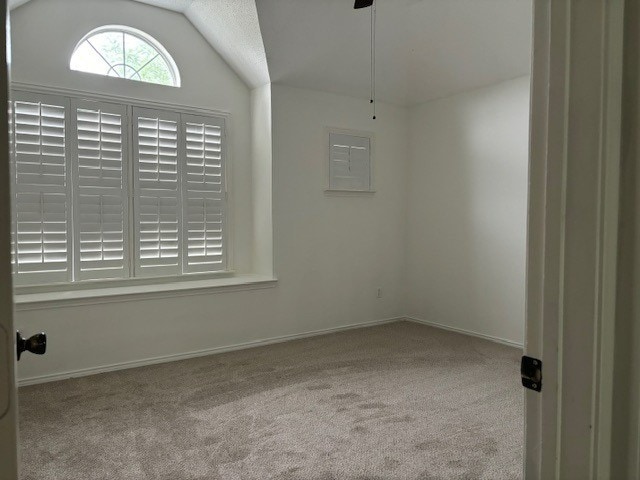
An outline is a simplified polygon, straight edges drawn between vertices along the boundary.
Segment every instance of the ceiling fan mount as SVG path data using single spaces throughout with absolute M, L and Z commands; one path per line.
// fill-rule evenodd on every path
M 360 9 L 370 7 L 374 4 L 374 0 L 355 0 L 354 9 Z

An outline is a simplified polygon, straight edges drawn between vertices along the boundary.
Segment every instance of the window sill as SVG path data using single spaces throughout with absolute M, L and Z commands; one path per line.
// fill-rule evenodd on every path
M 76 290 L 56 291 L 37 293 L 17 294 L 13 296 L 16 311 L 47 309 L 53 307 L 115 303 L 160 298 L 188 296 L 227 292 L 262 289 L 276 287 L 277 279 L 270 276 L 247 274 L 223 278 L 171 282 L 160 284 L 132 285 Z
M 325 189 L 324 191 L 325 195 L 330 196 L 346 196 L 373 195 L 377 192 L 371 189 L 367 190 L 353 190 L 331 189 Z

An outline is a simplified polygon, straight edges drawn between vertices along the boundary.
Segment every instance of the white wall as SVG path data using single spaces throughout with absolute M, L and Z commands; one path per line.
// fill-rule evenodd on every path
M 268 275 L 273 275 L 273 205 L 272 194 L 273 162 L 272 118 L 271 97 L 271 85 L 267 84 L 251 91 L 252 132 L 252 164 L 253 222 L 253 273 Z
M 274 153 L 274 215 L 275 271 L 284 288 L 289 284 L 298 291 L 309 290 L 309 295 L 293 297 L 290 301 L 335 325 L 343 319 L 387 318 L 402 314 L 405 207 L 408 116 L 406 109 L 383 104 L 378 107 L 378 120 L 371 120 L 371 109 L 368 101 L 308 90 L 272 85 Z M 372 195 L 334 196 L 324 194 L 327 150 L 325 126 L 372 132 L 375 137 L 373 165 L 376 194 Z M 382 299 L 375 299 L 377 286 L 383 289 Z
M 25 356 L 19 364 L 19 374 L 22 379 L 231 345 L 262 339 L 401 316 L 404 312 L 402 301 L 402 268 L 404 256 L 405 198 L 408 119 L 406 109 L 380 104 L 376 122 L 370 120 L 370 106 L 366 101 L 328 94 L 273 85 L 272 92 L 274 188 L 273 192 L 274 266 L 278 279 L 277 287 L 268 289 L 188 296 L 39 310 L 21 310 L 17 312 L 16 325 L 27 333 L 45 329 L 49 336 L 49 350 L 45 357 Z M 370 131 L 376 134 L 376 195 L 357 197 L 333 197 L 324 195 L 325 146 L 323 129 L 325 125 Z M 376 287 L 382 287 L 382 298 L 376 298 Z
M 127 0 L 34 0 L 12 12 L 14 80 L 231 111 L 235 260 L 240 272 L 276 273 L 277 286 L 266 289 L 162 297 L 49 308 L 18 306 L 16 325 L 27 334 L 46 329 L 50 339 L 47 357 L 24 356 L 19 365 L 19 378 L 26 379 L 206 350 L 294 334 L 410 315 L 516 341 L 522 339 L 523 308 L 528 79 L 523 79 L 411 109 L 379 104 L 377 121 L 371 120 L 369 103 L 359 99 L 277 85 L 261 87 L 250 92 L 183 16 Z M 164 44 L 180 66 L 183 86 L 178 90 L 68 71 L 68 58 L 77 40 L 93 28 L 106 23 L 127 24 L 148 32 Z M 338 196 L 325 194 L 325 127 L 374 132 L 374 195 Z M 382 298 L 376 298 L 376 288 L 382 288 Z
M 407 314 L 419 319 L 515 342 L 522 343 L 524 334 L 525 264 L 528 164 L 529 81 L 527 77 L 435 101 L 410 109 L 409 192 L 407 259 Z
M 233 226 L 234 249 L 236 262 L 235 267 L 240 273 L 252 270 L 252 207 L 251 190 L 245 187 L 251 183 L 251 109 L 249 89 L 182 14 L 128 0 L 33 0 L 11 11 L 12 53 L 12 81 L 16 82 L 77 90 L 223 111 L 231 114 L 228 129 L 233 164 L 230 189 L 234 207 Z M 154 85 L 69 70 L 69 60 L 78 41 L 92 29 L 107 24 L 127 25 L 148 33 L 165 46 L 176 62 L 181 74 L 182 88 Z

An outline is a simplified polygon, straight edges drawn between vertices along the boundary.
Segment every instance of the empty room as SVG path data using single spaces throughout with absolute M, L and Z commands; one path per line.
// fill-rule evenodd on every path
M 284 480 L 523 479 L 525 422 L 521 364 L 524 346 L 533 6 L 531 0 L 380 0 L 369 2 L 353 0 L 10 0 L 9 164 L 12 284 L 19 360 L 16 364 L 20 471 L 22 480 L 280 479 Z

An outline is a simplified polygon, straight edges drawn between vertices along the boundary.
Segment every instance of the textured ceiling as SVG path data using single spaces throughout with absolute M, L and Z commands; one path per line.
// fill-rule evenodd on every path
M 268 67 L 257 14 L 255 0 L 136 0 L 144 3 L 169 9 L 183 13 L 213 47 L 240 76 L 249 86 L 254 88 L 270 82 Z
M 530 43 L 532 27 L 532 0 L 377 0 L 377 88 L 378 98 L 402 105 L 410 105 L 528 74 L 530 70 Z M 256 0 L 270 74 L 273 82 L 367 98 L 369 94 L 370 70 L 370 9 L 353 10 L 353 0 Z
M 182 13 L 190 20 L 193 25 L 244 81 L 249 86 L 253 88 L 266 84 L 270 82 L 265 53 L 257 15 L 255 0 L 135 0 L 140 2 Z M 25 3 L 30 0 L 9 0 L 10 8 L 14 8 Z

